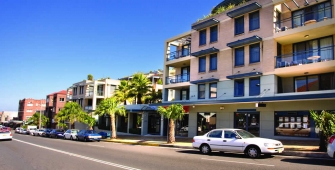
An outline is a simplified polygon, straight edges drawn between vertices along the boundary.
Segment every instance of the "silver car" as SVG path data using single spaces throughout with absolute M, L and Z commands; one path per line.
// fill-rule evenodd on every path
M 68 129 L 64 134 L 64 139 L 66 139 L 75 140 L 76 138 L 76 136 L 79 131 L 78 129 Z

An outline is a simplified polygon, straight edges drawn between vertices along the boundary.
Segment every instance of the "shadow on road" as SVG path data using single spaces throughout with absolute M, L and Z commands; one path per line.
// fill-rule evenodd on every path
M 224 152 L 226 153 L 218 152 L 210 152 L 212 153 L 207 156 L 221 156 L 235 158 L 250 158 L 247 155 L 243 154 L 234 153 L 230 153 Z M 196 150 L 179 150 L 176 152 L 187 154 L 203 155 L 202 154 L 202 153 Z M 271 158 L 274 156 L 262 155 L 257 159 L 266 159 Z
M 327 166 L 333 166 L 334 168 L 335 164 L 335 160 L 327 159 L 321 159 L 305 158 L 283 158 L 285 159 L 281 159 L 281 161 L 290 163 L 303 164 L 310 165 Z

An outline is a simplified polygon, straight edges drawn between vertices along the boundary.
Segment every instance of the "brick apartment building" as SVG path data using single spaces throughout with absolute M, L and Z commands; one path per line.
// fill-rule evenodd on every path
M 64 90 L 50 94 L 46 96 L 46 108 L 45 117 L 46 115 L 49 119 L 48 126 L 50 128 L 56 128 L 57 123 L 54 123 L 54 117 L 64 106 L 67 100 L 67 93 L 69 93 L 65 90 Z
M 45 99 L 40 99 L 40 100 L 29 98 L 25 98 L 21 100 L 19 100 L 18 117 L 19 120 L 24 121 L 28 120 L 34 113 L 42 111 L 43 112 L 45 111 L 46 101 Z

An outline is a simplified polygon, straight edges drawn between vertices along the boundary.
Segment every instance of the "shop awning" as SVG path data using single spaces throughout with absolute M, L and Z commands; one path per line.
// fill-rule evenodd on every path
M 228 47 L 233 48 L 246 45 L 249 44 L 258 42 L 262 41 L 262 38 L 256 35 L 254 35 L 254 36 L 243 39 L 228 43 L 227 44 Z
M 210 48 L 203 50 L 192 53 L 191 52 L 191 56 L 193 56 L 197 57 L 202 56 L 213 53 L 219 52 L 219 49 L 213 47 L 211 48 Z
M 234 18 L 245 14 L 256 10 L 261 8 L 262 6 L 256 2 L 255 2 L 253 3 L 252 3 L 248 5 L 242 7 L 232 11 L 228 12 L 227 15 L 228 16 L 231 18 Z
M 220 80 L 216 78 L 209 78 L 207 79 L 201 79 L 193 81 L 190 81 L 190 83 L 195 84 L 206 83 L 213 82 L 217 82 Z
M 193 25 L 192 24 L 192 29 L 197 30 L 197 31 L 202 29 L 216 24 L 219 23 L 219 20 L 215 19 L 216 18 L 212 18 L 203 22 L 199 21 L 201 22 Z
M 238 74 L 226 76 L 227 79 L 237 79 L 249 77 L 257 77 L 262 76 L 262 73 L 260 72 L 250 72 L 248 73 Z

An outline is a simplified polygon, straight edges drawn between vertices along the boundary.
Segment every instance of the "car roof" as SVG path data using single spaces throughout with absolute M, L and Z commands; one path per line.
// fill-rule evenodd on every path
M 219 128 L 217 129 L 211 129 L 214 130 L 230 130 L 234 131 L 238 130 L 242 130 L 244 129 L 231 128 Z

